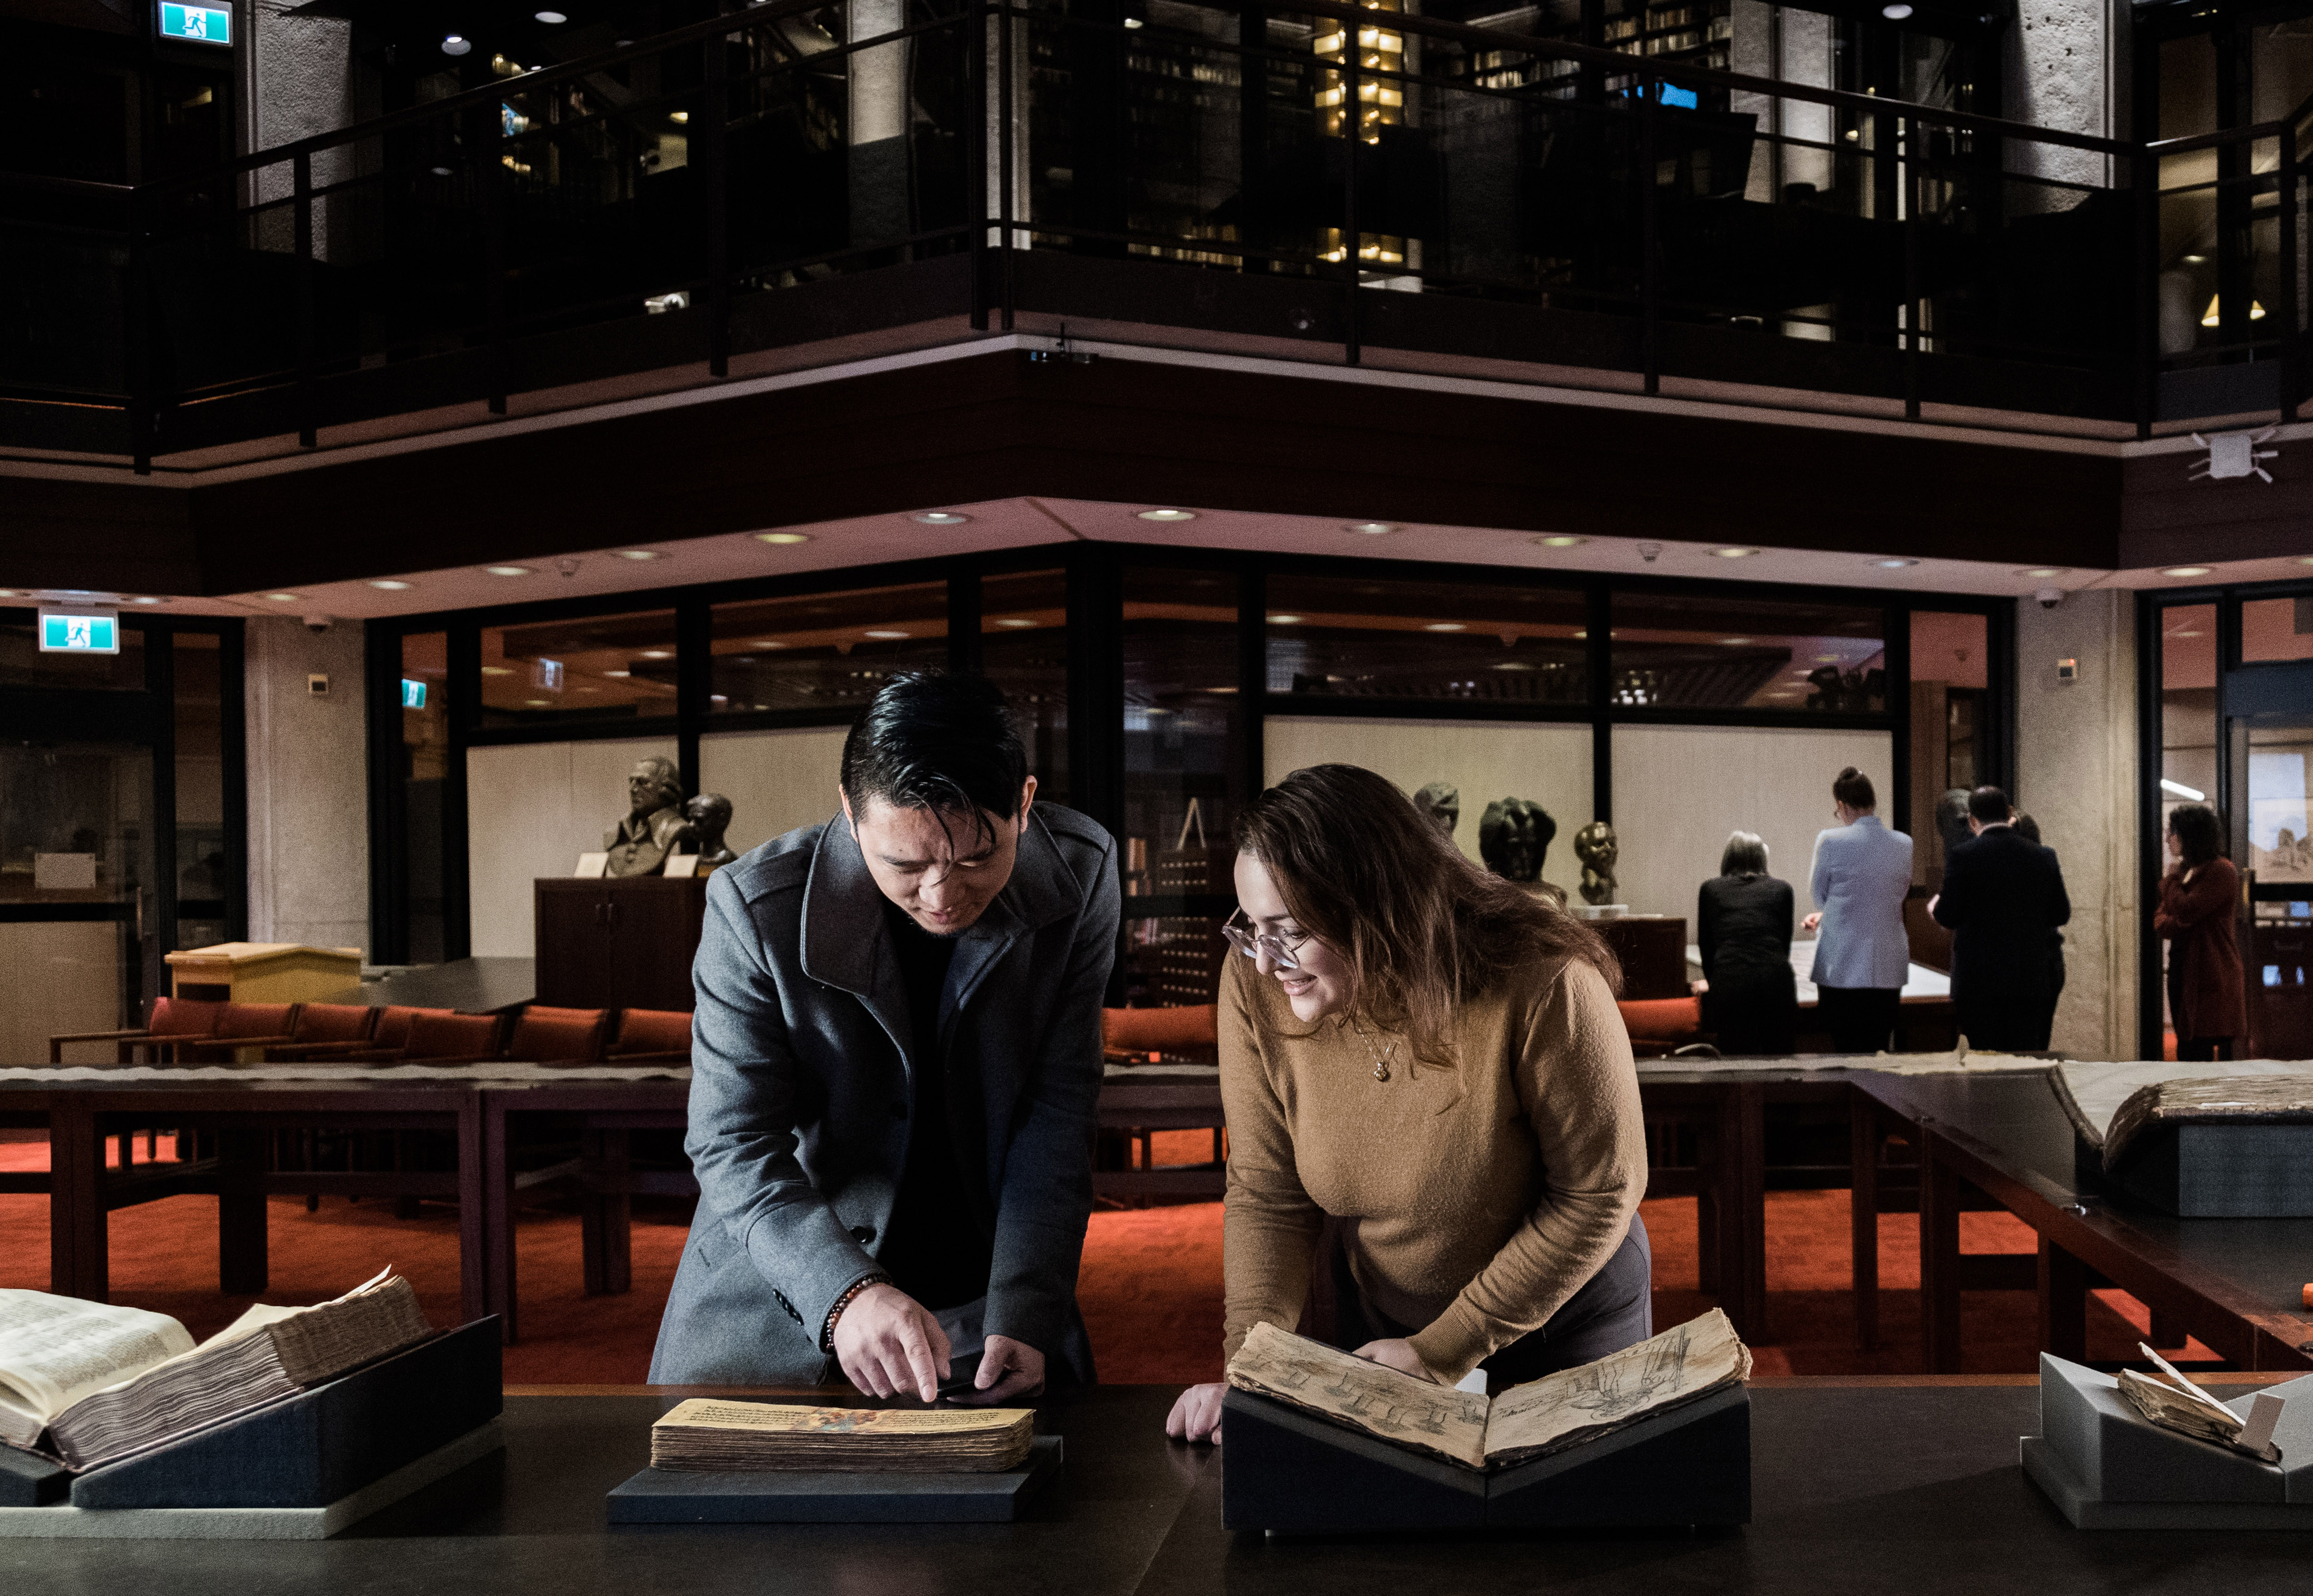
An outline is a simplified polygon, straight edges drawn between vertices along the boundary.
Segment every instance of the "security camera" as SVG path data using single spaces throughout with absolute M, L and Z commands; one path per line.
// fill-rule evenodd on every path
M 2062 589 L 2053 586 L 2044 586 L 2037 589 L 2034 596 L 2044 609 L 2053 609 L 2062 603 L 2066 595 Z
M 314 614 L 303 617 L 303 623 L 308 630 L 318 636 L 330 630 L 333 625 L 333 618 L 325 614 Z

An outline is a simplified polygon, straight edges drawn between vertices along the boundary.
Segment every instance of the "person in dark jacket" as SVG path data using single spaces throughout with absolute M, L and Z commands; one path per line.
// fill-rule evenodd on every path
M 1697 925 L 1703 978 L 1693 985 L 1702 1002 L 1703 1028 L 1716 1034 L 1716 1044 L 1722 1056 L 1779 1057 L 1796 1051 L 1797 985 L 1790 957 L 1793 932 L 1794 898 L 1790 884 L 1768 875 L 1768 849 L 1757 834 L 1738 830 L 1729 835 L 1717 875 L 1700 888 Z
M 2047 955 L 2048 965 L 2045 1003 L 2049 1016 L 2049 1030 L 2053 1030 L 2054 1015 L 2066 982 L 2063 933 L 2059 929 L 2052 928 L 2049 934 Z M 2018 811 L 2012 822 L 2016 830 L 2035 845 L 2046 846 L 2036 820 L 2028 812 Z
M 2240 879 L 2236 866 L 2224 855 L 2222 826 L 2214 811 L 2203 804 L 2185 804 L 2170 813 L 2166 846 L 2175 862 L 2162 879 L 2154 926 L 2169 944 L 2166 987 L 2179 1060 L 2231 1060 L 2236 1039 L 2245 1032 L 2244 971 L 2237 943 L 2235 921 Z
M 694 1069 L 686 1141 L 701 1193 L 650 1367 L 655 1383 L 766 1386 L 825 1383 L 836 1372 L 879 1398 L 902 1390 L 929 1401 L 976 1356 L 966 1400 L 1025 1400 L 1047 1384 L 1093 1381 L 1091 1350 L 1073 1294 L 1092 1199 L 1091 1160 L 1103 1068 L 1101 1005 L 1118 939 L 1121 901 L 1113 840 L 1087 818 L 1036 800 L 1036 784 L 1002 692 L 979 677 L 928 671 L 893 676 L 855 723 L 842 751 L 839 814 L 764 844 L 708 878 L 705 930 L 695 961 Z
M 2050 933 L 2069 921 L 2071 908 L 2055 854 L 2026 839 L 2012 825 L 2014 811 L 2004 791 L 1983 785 L 1970 794 L 1970 840 L 1949 854 L 1942 890 L 1930 905 L 1934 919 L 1954 931 L 1950 981 L 1958 1030 L 1971 1047 L 1991 1051 L 2028 1052 L 2046 1049 L 2052 1010 L 2048 952 Z

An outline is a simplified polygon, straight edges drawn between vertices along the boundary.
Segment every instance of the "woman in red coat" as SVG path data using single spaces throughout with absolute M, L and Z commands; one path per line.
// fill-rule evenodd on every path
M 2155 928 L 2168 942 L 2168 991 L 2179 1060 L 2231 1060 L 2236 1039 L 2244 1034 L 2244 975 L 2236 939 L 2235 918 L 2240 887 L 2238 871 L 2224 855 L 2221 826 L 2212 809 L 2190 803 L 2171 812 L 2167 836 L 2168 849 L 2176 862 L 2162 879 Z

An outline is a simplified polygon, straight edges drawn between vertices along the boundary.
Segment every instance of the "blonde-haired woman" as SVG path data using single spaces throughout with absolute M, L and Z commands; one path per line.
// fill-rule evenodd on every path
M 1221 1087 L 1232 1140 L 1225 1221 L 1225 1357 L 1259 1321 L 1294 1329 L 1308 1295 L 1314 1247 L 1330 1215 L 1341 1241 L 1332 1261 L 1336 1344 L 1416 1376 L 1451 1385 L 1482 1365 L 1498 1387 L 1594 1360 L 1650 1335 L 1650 1259 L 1638 1210 L 1648 1171 L 1635 1067 L 1614 995 L 1618 966 L 1596 934 L 1556 906 L 1472 864 L 1385 778 L 1357 767 L 1332 764 L 1296 772 L 1250 805 L 1236 828 L 1238 911 L 1219 998 Z M 1221 1386 L 1186 1390 L 1166 1421 L 1172 1436 L 1218 1440 Z

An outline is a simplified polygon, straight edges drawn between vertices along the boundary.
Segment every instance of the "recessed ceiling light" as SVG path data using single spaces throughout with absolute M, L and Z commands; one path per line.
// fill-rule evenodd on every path
M 1378 522 L 1366 522 L 1349 524 L 1343 529 L 1350 532 L 1372 536 L 1385 535 L 1398 530 L 1396 524 Z
M 129 601 L 140 605 L 156 605 L 167 602 L 165 599 L 156 596 L 136 596 Z
M 2199 577 L 2210 574 L 2213 568 L 2210 566 L 2187 565 L 2163 568 L 2159 574 L 2164 576 L 2177 578 Z
M 1570 535 L 1547 535 L 1532 538 L 1530 541 L 1535 545 L 1553 548 L 1570 548 L 1583 546 L 1589 540 L 1585 537 Z
M 1825 653 L 1815 656 L 1816 662 L 1822 664 L 1835 664 L 1841 662 L 1842 656 L 1835 653 Z
M 648 549 L 635 548 L 613 550 L 614 557 L 638 562 L 655 560 L 663 557 L 660 551 Z
M 471 42 L 461 36 L 453 34 L 445 37 L 440 48 L 444 54 L 454 57 L 462 57 L 469 53 L 472 48 Z
M 959 513 L 938 511 L 911 514 L 910 519 L 921 524 L 943 526 L 964 524 L 970 521 L 970 516 Z
M 261 596 L 268 601 L 280 602 L 291 602 L 301 601 L 301 596 L 294 593 L 286 592 L 271 592 Z
M 606 671 L 602 673 L 605 678 L 620 679 L 626 679 L 631 676 L 631 672 L 621 670 Z
M 1719 640 L 1722 645 L 1736 646 L 1750 645 L 1754 640 L 1748 637 L 1724 637 Z
M 1462 632 L 1467 629 L 1464 623 L 1439 622 L 1425 624 L 1424 629 L 1430 632 L 1444 633 Z
M 17 590 L 8 589 L 0 589 L 0 598 L 18 598 L 27 596 Z
M 524 566 L 509 565 L 500 565 L 484 567 L 486 574 L 504 577 L 512 577 L 522 576 L 532 574 L 532 568 Z
M 377 590 L 388 592 L 399 592 L 409 591 L 416 585 L 409 582 L 388 579 L 372 581 L 367 584 Z
M 1905 557 L 1885 557 L 1871 562 L 1877 566 L 1883 569 L 1898 569 L 1915 566 L 1920 563 L 1917 559 Z
M 677 124 L 687 124 L 690 114 L 686 110 L 677 110 L 670 114 L 670 120 Z
M 1491 669 L 1499 671 L 1524 671 L 1535 669 L 1532 664 L 1520 662 L 1503 662 L 1492 665 Z
M 2313 555 L 2297 557 L 2297 563 L 2301 565 L 2313 566 Z
M 767 544 L 780 546 L 799 545 L 812 540 L 810 535 L 797 532 L 776 531 L 754 534 L 757 539 Z
M 1177 522 L 1196 520 L 1195 513 L 1174 508 L 1157 508 L 1137 513 L 1139 519 L 1158 522 Z
M 556 11 L 545 10 L 533 13 L 535 21 L 550 26 L 558 26 L 568 21 L 565 13 Z
M 650 660 L 662 660 L 673 658 L 672 651 L 659 650 L 642 651 L 640 657 Z
M 1033 627 L 1036 624 L 1033 619 L 1022 618 L 1001 618 L 993 622 L 998 627 L 1013 629 L 1027 628 Z
M 500 666 L 481 666 L 480 674 L 491 676 L 501 676 L 514 674 L 511 668 Z
M 2204 254 L 2194 253 L 2189 253 L 2179 257 L 2182 261 L 2188 264 L 2201 264 L 2205 263 L 2207 258 Z
M 1887 20 L 1898 22 L 1909 19 L 1913 13 L 1913 6 L 1897 0 L 1896 3 L 1886 4 L 1881 8 L 1881 14 Z
M 1277 625 L 1299 625 L 1303 619 L 1302 616 L 1290 614 L 1271 614 L 1267 617 L 1268 623 Z
M 550 700 L 541 698 L 531 698 L 525 700 L 525 705 L 532 706 L 550 706 Z
M 878 640 L 903 640 L 909 638 L 910 634 L 905 631 L 891 629 L 868 629 L 862 634 L 867 638 Z
M 2168 637 L 2197 638 L 2204 635 L 2202 631 L 2195 629 L 2182 629 L 2164 634 Z
M 2060 567 L 2034 567 L 2019 569 L 2016 574 L 2027 578 L 2037 579 L 2052 578 L 2067 574 L 2069 568 Z
M 1755 555 L 1761 551 L 1755 548 L 1743 547 L 1726 547 L 1711 550 L 1715 557 L 1728 559 L 1746 557 Z
M 751 645 L 754 647 L 768 650 L 782 649 L 790 646 L 786 641 L 775 639 L 762 640 Z

